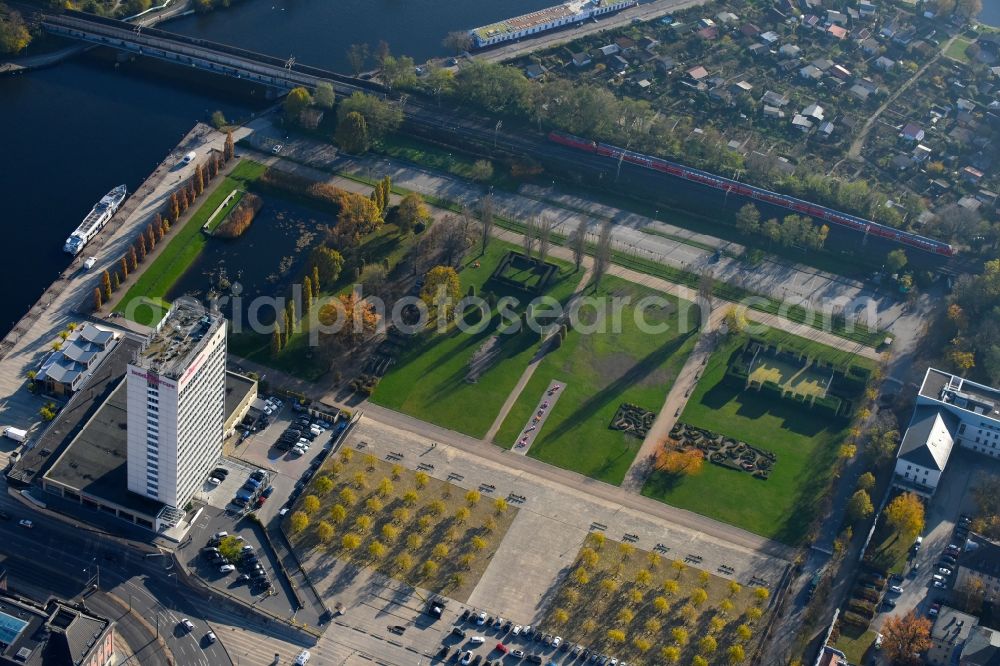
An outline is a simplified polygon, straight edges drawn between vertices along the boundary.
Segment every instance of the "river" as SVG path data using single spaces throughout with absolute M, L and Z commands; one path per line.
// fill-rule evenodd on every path
M 119 68 L 105 58 L 86 57 L 48 69 L 0 79 L 0 124 L 4 135 L 0 197 L 4 204 L 0 225 L 3 240 L 8 291 L 0 303 L 0 331 L 6 333 L 70 261 L 61 249 L 64 240 L 99 198 L 121 182 L 134 189 L 197 121 L 206 120 L 214 109 L 222 109 L 229 118 L 244 118 L 264 105 L 263 100 L 224 89 L 210 78 L 180 81 L 157 70 L 125 65 Z M 348 71 L 346 51 L 350 44 L 386 41 L 395 53 L 412 55 L 419 61 L 444 52 L 440 42 L 449 30 L 465 29 L 554 4 L 555 0 L 281 0 L 237 0 L 232 8 L 164 23 L 165 29 L 283 57 L 293 55 L 302 63 Z

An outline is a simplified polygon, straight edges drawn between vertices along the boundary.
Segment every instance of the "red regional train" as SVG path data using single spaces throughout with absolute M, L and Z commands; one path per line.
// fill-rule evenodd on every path
M 748 198 L 761 201 L 840 226 L 885 239 L 928 252 L 949 257 L 956 253 L 950 244 L 916 234 L 897 229 L 786 195 L 778 193 L 655 157 L 559 132 L 552 131 L 548 136 L 550 141 L 582 151 L 637 165 Z

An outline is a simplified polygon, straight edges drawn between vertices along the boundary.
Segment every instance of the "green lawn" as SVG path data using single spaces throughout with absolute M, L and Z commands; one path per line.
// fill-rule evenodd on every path
M 757 479 L 749 474 L 706 463 L 700 474 L 692 477 L 679 477 L 653 472 L 642 493 L 658 500 L 742 527 L 750 531 L 791 544 L 801 542 L 823 499 L 839 446 L 846 434 L 848 421 L 825 416 L 815 411 L 753 391 L 744 391 L 725 383 L 723 379 L 730 356 L 743 344 L 743 339 L 736 338 L 723 343 L 711 357 L 680 418 L 683 422 L 742 440 L 751 445 L 774 452 L 778 460 L 768 480 Z M 771 331 L 765 338 L 789 348 L 799 349 L 825 360 L 847 362 L 851 356 L 781 332 Z M 872 365 L 867 359 L 854 358 L 854 363 Z
M 459 151 L 449 150 L 431 143 L 398 134 L 393 134 L 381 139 L 375 149 L 379 152 L 394 159 L 405 160 L 424 167 L 440 170 L 470 180 L 474 172 L 473 165 L 477 160 Z M 494 162 L 494 175 L 488 182 L 496 187 L 514 190 L 517 184 L 509 174 L 505 172 L 503 163 Z
M 233 198 L 229 203 L 226 209 L 222 210 L 213 220 L 204 227 L 205 231 L 210 235 L 214 233 L 215 229 L 227 218 L 229 213 L 239 204 L 246 192 L 243 190 L 236 190 Z M 208 211 L 210 216 L 215 211 Z M 225 196 L 229 196 L 228 192 Z
M 473 355 L 496 330 L 500 320 L 495 309 L 490 324 L 480 333 L 470 334 L 454 329 L 444 333 L 433 333 L 414 339 L 411 348 L 396 360 L 390 371 L 381 381 L 372 398 L 375 403 L 475 437 L 484 436 L 501 408 L 503 403 L 539 346 L 539 335 L 527 330 L 514 334 L 502 334 L 499 359 L 473 385 L 466 381 L 469 361 Z M 470 252 L 465 269 L 460 273 L 463 294 L 474 284 L 477 294 L 483 294 L 488 287 L 484 287 L 493 269 L 507 251 L 515 247 L 493 240 L 484 257 L 478 257 L 478 249 Z M 546 294 L 564 303 L 573 292 L 582 274 L 573 272 L 571 265 L 549 259 L 560 267 L 560 272 L 550 285 Z M 480 269 L 471 266 L 476 260 L 481 263 Z M 494 289 L 499 297 L 504 293 Z M 521 294 L 522 303 L 528 300 Z
M 863 631 L 858 627 L 852 625 L 844 624 L 840 636 L 834 643 L 834 647 L 844 652 L 850 664 L 863 664 L 865 655 L 874 642 L 876 637 L 876 632 L 873 630 L 867 630 Z
M 141 275 L 115 307 L 115 312 L 121 312 L 137 323 L 151 325 L 157 323 L 169 306 L 163 298 L 201 252 L 206 242 L 206 238 L 201 229 L 209 217 L 227 196 L 235 189 L 243 189 L 247 183 L 259 177 L 267 167 L 261 164 L 244 159 L 203 198 L 200 206 L 180 229 L 173 228 L 166 237 L 167 246 L 162 249 L 152 264 L 144 267 Z
M 687 318 L 691 325 L 685 333 L 678 330 L 678 300 L 668 296 L 670 307 L 666 310 L 646 309 L 645 317 L 649 323 L 669 323 L 669 329 L 665 333 L 653 334 L 640 331 L 635 320 L 635 308 L 627 305 L 621 313 L 621 333 L 597 332 L 571 331 L 561 347 L 547 356 L 539 366 L 506 419 L 495 440 L 497 444 L 509 448 L 514 444 L 551 380 L 564 381 L 566 386 L 527 455 L 616 485 L 621 483 L 641 444 L 641 440 L 608 428 L 613 416 L 623 402 L 633 403 L 653 412 L 659 411 L 668 392 L 697 338 L 695 309 L 683 301 L 682 307 L 690 307 Z M 601 293 L 632 297 L 632 303 L 655 292 L 630 282 L 610 277 L 602 281 Z
M 966 54 L 966 50 L 973 40 L 963 37 L 958 37 L 955 41 L 951 43 L 945 51 L 945 56 L 963 63 L 967 63 L 971 62 Z

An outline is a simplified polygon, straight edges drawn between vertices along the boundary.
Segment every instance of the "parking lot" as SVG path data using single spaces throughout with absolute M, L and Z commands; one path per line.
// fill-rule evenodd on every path
M 887 616 L 903 616 L 912 610 L 926 617 L 934 603 L 948 604 L 954 577 L 940 573 L 937 566 L 945 555 L 949 545 L 964 546 L 963 532 L 956 533 L 959 515 L 972 513 L 975 505 L 971 493 L 982 476 L 1000 471 L 1000 465 L 994 460 L 956 446 L 949 460 L 948 467 L 926 512 L 926 527 L 919 550 L 910 559 L 904 580 L 892 582 L 902 588 L 902 593 L 887 595 L 896 606 L 877 616 L 874 628 L 878 629 Z M 944 587 L 934 587 L 934 575 L 943 577 Z

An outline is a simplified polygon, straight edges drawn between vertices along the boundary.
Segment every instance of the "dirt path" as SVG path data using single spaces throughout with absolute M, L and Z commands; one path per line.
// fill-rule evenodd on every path
M 852 160 L 860 159 L 862 148 L 869 132 L 880 115 L 904 92 L 917 80 L 921 77 L 928 67 L 938 61 L 959 35 L 955 35 L 945 43 L 937 55 L 918 69 L 916 73 L 885 100 L 867 120 L 852 143 L 847 155 Z
M 510 393 L 493 423 L 484 438 L 485 442 L 492 442 L 510 411 L 546 354 L 540 350 L 540 353 L 536 354 L 525 369 L 517 383 Z M 585 257 L 583 263 L 584 271 L 574 292 L 569 299 L 568 306 L 571 307 L 573 302 L 580 297 L 590 280 L 592 273 L 593 263 L 590 257 Z

